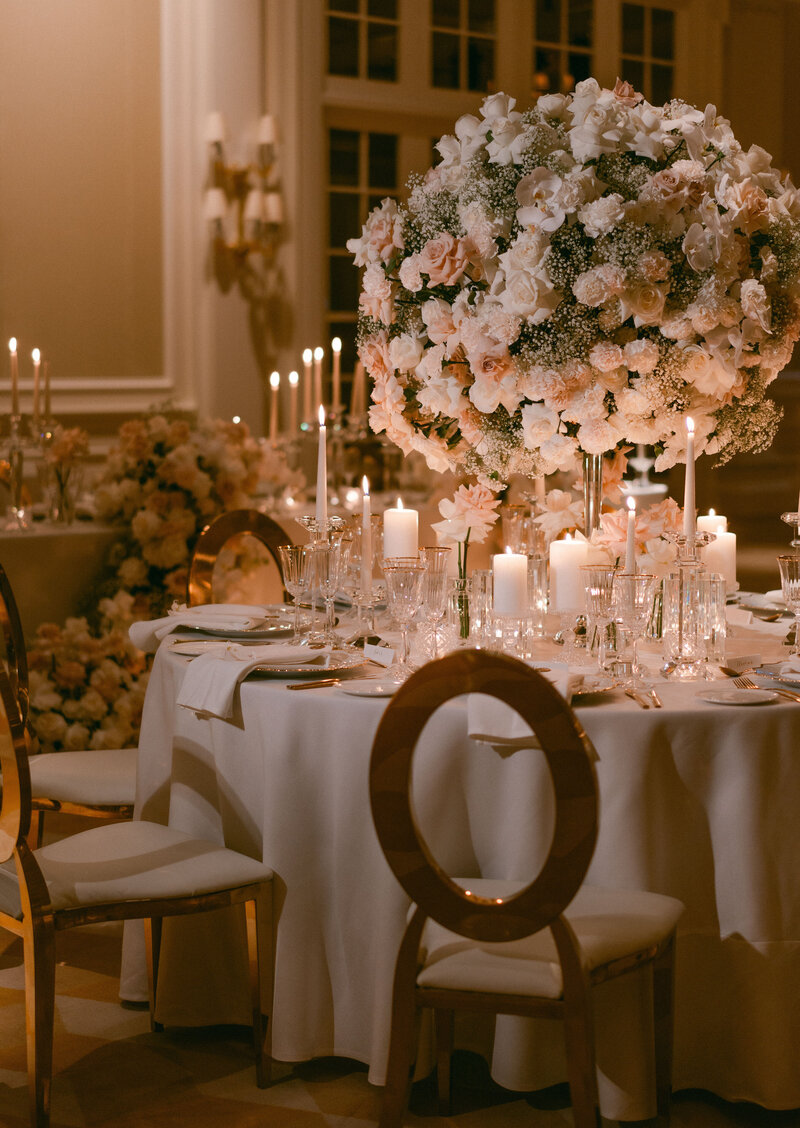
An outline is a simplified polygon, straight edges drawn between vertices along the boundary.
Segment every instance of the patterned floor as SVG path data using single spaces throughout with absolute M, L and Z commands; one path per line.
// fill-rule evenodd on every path
M 120 1007 L 117 997 L 121 931 L 116 924 L 64 933 L 59 935 L 52 1128 L 91 1128 L 102 1125 L 130 1128 L 362 1128 L 376 1125 L 381 1091 L 368 1084 L 364 1066 L 334 1058 L 291 1067 L 277 1066 L 277 1082 L 266 1092 L 256 1089 L 245 1031 L 226 1027 L 150 1034 L 147 1013 Z M 494 1088 L 480 1059 L 463 1053 L 456 1060 L 457 1113 L 448 1119 L 436 1118 L 430 1081 L 415 1085 L 407 1125 L 419 1128 L 567 1128 L 573 1124 L 564 1087 L 525 1097 Z M 0 933 L 0 1128 L 27 1128 L 22 952 L 20 942 Z M 731 1106 L 703 1094 L 680 1094 L 674 1101 L 673 1128 L 800 1128 L 800 1111 L 768 1114 L 751 1106 Z

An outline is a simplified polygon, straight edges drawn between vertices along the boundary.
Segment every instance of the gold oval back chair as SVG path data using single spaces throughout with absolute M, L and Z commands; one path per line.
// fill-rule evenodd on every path
M 133 816 L 136 788 L 137 748 L 81 750 L 37 754 L 31 757 L 30 770 L 32 792 L 31 839 L 37 846 L 42 845 L 45 814 L 50 812 L 104 819 L 129 819 Z M 28 667 L 24 633 L 16 600 L 5 570 L 0 565 L 0 618 L 5 646 L 6 666 L 12 691 L 17 699 L 23 723 L 28 723 L 29 715 Z
M 146 927 L 150 986 L 151 1025 L 160 1029 L 154 1018 L 162 919 L 244 904 L 254 926 L 247 930 L 253 1017 L 253 1042 L 259 1087 L 270 1080 L 261 1002 L 258 932 L 268 919 L 271 936 L 271 870 L 260 861 L 156 823 L 137 820 L 100 825 L 32 851 L 27 841 L 31 812 L 31 787 L 28 763 L 28 734 L 9 675 L 0 667 L 0 766 L 4 780 L 0 810 L 0 926 L 23 939 L 26 1029 L 30 1114 L 32 1128 L 49 1128 L 55 986 L 55 933 L 88 923 L 143 918 Z M 260 899 L 264 915 L 259 923 L 255 902 Z
M 189 569 L 186 600 L 188 606 L 202 605 L 214 602 L 213 591 L 214 570 L 219 554 L 228 542 L 236 536 L 251 535 L 264 545 L 277 566 L 282 587 L 283 583 L 283 571 L 278 547 L 289 543 L 290 539 L 278 523 L 268 516 L 255 509 L 239 509 L 222 513 L 203 529 L 195 546 Z M 287 599 L 287 594 L 284 586 L 282 598 Z
M 671 1080 L 673 941 L 682 904 L 673 898 L 651 893 L 602 889 L 582 884 L 592 857 L 597 835 L 598 797 L 592 746 L 565 700 L 546 679 L 518 660 L 476 650 L 465 650 L 426 665 L 402 686 L 387 708 L 375 736 L 370 767 L 370 792 L 374 825 L 390 868 L 415 905 L 400 946 L 395 971 L 390 1049 L 380 1128 L 400 1126 L 406 1108 L 419 1008 L 434 1009 L 440 1113 L 449 1112 L 454 1009 L 561 1019 L 564 1025 L 571 1100 L 576 1128 L 600 1128 L 592 1014 L 592 987 L 649 963 L 653 966 L 657 1105 L 659 1117 L 668 1116 Z M 555 821 L 549 853 L 538 875 L 531 882 L 451 877 L 435 861 L 415 820 L 411 794 L 413 755 L 422 730 L 434 711 L 450 699 L 465 693 L 483 693 L 509 704 L 532 727 L 545 758 L 554 789 Z M 536 795 L 531 796 L 531 818 L 536 818 Z

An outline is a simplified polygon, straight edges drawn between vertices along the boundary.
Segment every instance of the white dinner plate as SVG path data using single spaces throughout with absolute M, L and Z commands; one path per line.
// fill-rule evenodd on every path
M 622 684 L 619 680 L 607 675 L 599 674 L 592 674 L 584 675 L 581 681 L 572 687 L 571 694 L 573 698 L 582 696 L 608 692 L 617 688 Z
M 731 688 L 715 690 L 709 689 L 697 693 L 697 697 L 710 703 L 726 705 L 757 705 L 771 703 L 779 700 L 779 694 L 766 690 L 753 690 L 741 688 Z
M 399 689 L 399 682 L 388 680 L 355 680 L 343 682 L 338 686 L 338 690 L 343 693 L 354 696 L 376 698 L 389 698 Z
M 260 665 L 253 670 L 253 674 L 266 677 L 313 677 L 324 678 L 329 674 L 344 670 L 352 669 L 367 664 L 362 652 L 335 651 L 321 656 L 315 661 L 311 661 L 307 664 L 289 665 L 268 664 Z

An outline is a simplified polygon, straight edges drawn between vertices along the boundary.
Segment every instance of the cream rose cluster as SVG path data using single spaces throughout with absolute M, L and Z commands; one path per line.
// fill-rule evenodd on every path
M 789 359 L 800 332 L 800 193 L 758 145 L 744 150 L 713 105 L 702 111 L 678 100 L 654 107 L 625 82 L 610 90 L 587 78 L 569 95 L 547 95 L 523 112 L 508 95 L 494 94 L 438 143 L 441 162 L 410 182 L 407 204 L 384 200 L 348 247 L 364 270 L 359 322 L 359 354 L 373 381 L 371 423 L 406 451 L 420 450 L 433 468 L 471 474 L 496 488 L 514 472 L 533 475 L 573 469 L 582 454 L 618 454 L 633 443 L 655 446 L 660 470 L 685 457 L 685 418 L 694 417 L 697 449 L 726 460 L 739 451 L 764 449 L 771 441 L 781 415 L 764 391 Z

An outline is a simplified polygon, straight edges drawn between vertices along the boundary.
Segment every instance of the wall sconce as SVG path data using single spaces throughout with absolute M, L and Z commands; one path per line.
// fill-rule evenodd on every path
M 257 159 L 255 163 L 237 164 L 226 161 L 224 151 L 226 132 L 222 113 L 214 112 L 209 115 L 206 125 L 206 140 L 210 147 L 211 165 L 210 185 L 205 191 L 204 214 L 212 229 L 215 248 L 228 253 L 243 261 L 252 253 L 261 254 L 266 261 L 274 256 L 283 219 L 282 198 L 272 174 L 275 165 L 276 131 L 274 118 L 269 113 L 260 118 L 257 136 Z M 231 211 L 234 218 L 233 231 L 228 227 Z

